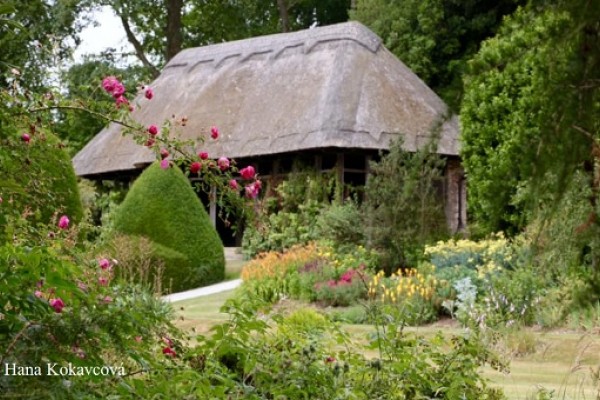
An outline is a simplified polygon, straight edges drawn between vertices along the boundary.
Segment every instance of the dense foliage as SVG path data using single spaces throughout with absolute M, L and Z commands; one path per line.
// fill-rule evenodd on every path
M 500 229 L 511 232 L 524 228 L 530 220 L 531 212 L 545 206 L 552 208 L 575 181 L 572 179 L 576 171 L 583 172 L 591 191 L 589 195 L 591 208 L 588 220 L 580 220 L 582 230 L 598 228 L 598 141 L 600 137 L 600 106 L 599 73 L 600 69 L 599 8 L 591 1 L 532 1 L 528 7 L 521 9 L 505 21 L 496 37 L 486 42 L 471 63 L 461 115 L 464 163 L 469 177 L 470 212 L 488 232 Z
M 481 41 L 494 35 L 504 16 L 511 14 L 519 4 L 524 4 L 525 0 L 504 0 L 500 1 L 470 0 L 356 0 L 356 10 L 351 13 L 351 17 L 365 24 L 381 37 L 385 46 L 406 64 L 453 108 L 458 110 L 463 90 L 462 79 L 467 61 L 478 51 Z
M 147 237 L 155 243 L 177 252 L 180 256 L 167 257 L 167 250 L 156 250 L 155 255 L 165 254 L 165 270 L 163 287 L 171 287 L 173 291 L 180 291 L 220 281 L 224 276 L 224 257 L 223 246 L 217 233 L 212 226 L 207 214 L 186 177 L 178 168 L 161 169 L 158 161 L 146 169 L 134 183 L 114 217 L 114 230 L 126 234 Z
M 366 186 L 365 227 L 369 245 L 382 252 L 382 263 L 388 274 L 400 267 L 404 268 L 416 265 L 425 244 L 447 236 L 447 224 L 444 212 L 444 201 L 439 186 L 443 184 L 444 159 L 433 151 L 435 147 L 434 143 L 416 152 L 410 153 L 402 149 L 402 141 L 397 141 L 391 145 L 389 154 L 385 155 L 380 162 L 371 164 L 371 175 Z
M 0 180 L 0 196 L 9 206 L 0 208 L 0 244 L 13 234 L 10 227 L 14 222 L 10 218 L 20 214 L 30 214 L 36 222 L 46 224 L 50 222 L 52 218 L 57 219 L 57 214 L 66 214 L 75 222 L 81 221 L 83 214 L 82 205 L 80 200 L 76 177 L 69 157 L 58 139 L 50 133 L 38 130 L 40 128 L 33 125 L 19 136 L 10 131 L 0 132 L 0 169 L 2 173 Z

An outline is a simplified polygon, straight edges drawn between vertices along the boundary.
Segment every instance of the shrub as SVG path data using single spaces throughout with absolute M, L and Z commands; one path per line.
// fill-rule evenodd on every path
M 170 364 L 170 360 L 162 354 L 163 338 L 169 337 L 177 349 L 176 339 L 180 336 L 171 323 L 173 309 L 138 286 L 121 284 L 113 273 L 120 267 L 107 260 L 86 259 L 78 246 L 74 246 L 72 242 L 78 235 L 74 227 L 54 233 L 54 226 L 42 229 L 38 226 L 18 224 L 19 244 L 9 242 L 0 245 L 0 257 L 3 261 L 0 276 L 0 291 L 3 300 L 0 305 L 0 358 L 3 370 L 6 364 L 33 368 L 39 367 L 40 376 L 23 376 L 2 373 L 0 377 L 0 390 L 3 398 L 79 399 L 108 398 L 127 380 L 137 380 L 141 371 L 157 373 Z M 62 367 L 72 366 L 74 371 L 83 368 L 113 367 L 115 372 L 124 376 L 107 377 L 90 374 L 53 376 L 46 367 L 56 363 L 56 372 Z M 39 229 L 35 236 L 29 234 Z
M 56 213 L 67 214 L 73 223 L 80 221 L 83 215 L 83 210 L 79 194 L 76 177 L 69 157 L 59 141 L 53 134 L 39 132 L 32 134 L 29 142 L 25 142 L 16 137 L 8 137 L 0 138 L 0 170 L 3 174 L 0 178 L 0 194 L 4 202 L 12 202 L 12 207 L 0 207 L 0 226 L 7 226 L 8 211 L 20 214 L 25 212 L 34 216 L 37 222 L 48 223 Z M 0 242 L 5 238 L 1 237 Z
M 176 168 L 161 169 L 157 162 L 146 169 L 134 183 L 120 207 L 114 212 L 114 231 L 126 234 L 146 237 L 154 243 L 160 245 L 154 252 L 157 257 L 164 256 L 165 265 L 163 287 L 172 286 L 173 291 L 180 291 L 220 281 L 224 276 L 225 263 L 223 246 L 217 233 L 211 224 L 207 214 L 183 173 Z
M 369 245 L 382 253 L 382 263 L 387 275 L 398 268 L 415 267 L 421 256 L 424 245 L 447 236 L 448 229 L 443 207 L 444 201 L 438 188 L 443 179 L 443 159 L 435 152 L 432 144 L 414 153 L 410 153 L 402 149 L 402 141 L 391 143 L 389 153 L 381 158 L 380 162 L 371 164 L 371 174 L 365 188 L 366 200 L 364 205 L 366 234 Z
M 334 246 L 350 250 L 364 243 L 364 228 L 361 222 L 363 217 L 359 206 L 356 201 L 348 199 L 342 204 L 334 204 L 323 209 L 320 214 L 317 222 L 319 235 L 320 239 L 329 240 Z

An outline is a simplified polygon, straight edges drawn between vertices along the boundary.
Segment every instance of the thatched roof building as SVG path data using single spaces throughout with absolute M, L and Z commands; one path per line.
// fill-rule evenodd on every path
M 218 125 L 223 135 L 217 142 L 207 141 L 205 149 L 212 155 L 238 158 L 319 148 L 386 149 L 391 138 L 402 133 L 409 151 L 426 140 L 431 130 L 447 112 L 442 100 L 408 68 L 382 45 L 380 38 L 357 21 L 290 33 L 272 35 L 184 50 L 168 63 L 159 77 L 151 85 L 156 97 L 150 101 L 138 98 L 143 108 L 133 114 L 135 119 L 146 125 L 159 125 L 173 115 L 189 117 L 189 121 L 182 131 L 184 138 L 207 132 L 211 125 Z M 73 162 L 77 175 L 87 177 L 134 169 L 154 159 L 152 152 L 121 135 L 119 125 L 111 125 L 102 131 L 75 156 Z M 441 154 L 458 155 L 458 123 L 456 117 L 444 122 L 439 149 Z
M 287 159 L 291 153 L 337 154 L 337 165 L 343 169 L 343 154 L 373 154 L 388 148 L 390 140 L 399 135 L 403 135 L 405 149 L 412 150 L 426 142 L 437 126 L 440 135 L 438 151 L 454 160 L 459 154 L 459 125 L 456 117 L 447 118 L 447 106 L 428 86 L 381 44 L 381 39 L 360 23 L 349 22 L 296 32 L 272 35 L 184 50 L 168 63 L 159 77 L 151 84 L 155 97 L 151 100 L 137 98 L 142 107 L 133 113 L 134 118 L 145 125 L 155 124 L 159 126 L 173 115 L 189 117 L 186 126 L 179 129 L 185 139 L 208 133 L 211 124 L 219 127 L 222 136 L 217 141 L 207 140 L 203 148 L 213 158 L 224 156 L 248 160 L 271 159 Z M 154 153 L 121 134 L 119 125 L 113 124 L 104 129 L 73 158 L 76 173 L 82 177 L 99 178 L 135 172 L 154 160 Z M 358 169 L 354 161 L 353 172 L 367 169 L 368 156 Z M 273 173 L 270 166 L 267 172 L 259 167 L 261 175 Z

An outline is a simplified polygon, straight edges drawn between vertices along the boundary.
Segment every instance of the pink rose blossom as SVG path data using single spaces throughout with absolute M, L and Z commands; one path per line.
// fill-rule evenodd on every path
M 146 141 L 145 146 L 150 147 L 152 147 L 155 143 L 155 139 L 151 137 L 152 138 L 150 138 Z
M 332 363 L 336 361 L 336 359 L 334 357 L 330 356 L 328 356 L 325 360 L 326 363 Z
M 218 159 L 217 163 L 221 171 L 225 171 L 226 170 L 230 167 L 230 163 L 229 159 L 225 157 L 222 157 Z
M 211 135 L 212 139 L 217 139 L 219 136 L 219 131 L 217 127 L 213 126 L 212 128 L 211 126 Z
M 108 279 L 106 277 L 102 277 L 102 276 L 98 278 L 98 283 L 102 286 L 106 286 L 108 283 Z
M 85 291 L 88 289 L 87 285 L 84 283 L 80 281 L 78 281 L 77 285 L 80 290 Z
M 255 175 L 255 171 L 254 167 L 250 166 L 248 166 L 239 171 L 243 179 L 248 180 L 253 179 Z
M 201 152 L 197 155 L 203 160 L 209 159 L 208 158 L 208 153 L 206 152 Z
M 108 259 L 104 258 L 103 258 L 98 261 L 99 266 L 102 270 L 106 270 L 110 268 L 110 262 Z
M 65 230 L 69 228 L 70 221 L 68 217 L 66 215 L 62 215 L 64 216 L 61 216 L 58 223 L 58 227 L 61 229 Z
M 129 104 L 129 101 L 122 95 L 115 98 L 115 102 L 118 109 L 119 107 L 120 109 L 121 105 Z M 132 111 L 131 109 L 130 111 Z
M 120 83 L 119 82 L 117 78 L 113 76 L 109 76 L 104 78 L 102 82 L 102 86 L 105 91 L 109 93 L 113 93 L 115 88 L 116 84 Z
M 161 169 L 168 169 L 170 166 L 170 162 L 169 160 L 165 158 L 166 159 L 161 160 L 160 165 Z
M 176 352 L 170 347 L 164 347 L 162 351 L 165 356 L 172 357 L 176 357 Z
M 150 100 L 151 98 L 152 100 L 154 93 L 153 95 L 153 90 L 151 88 L 147 88 L 145 91 L 145 97 Z
M 259 193 L 259 189 L 254 185 L 256 184 L 250 184 L 245 187 L 245 193 L 247 198 L 255 199 L 258 195 Z
M 160 150 L 160 155 L 162 159 L 164 159 L 168 157 L 169 155 L 169 151 L 166 149 L 164 148 Z
M 112 94 L 115 99 L 117 99 L 122 96 L 125 92 L 125 88 L 123 84 L 121 82 L 117 81 L 114 85 L 113 89 Z
M 56 313 L 61 313 L 65 305 L 62 299 L 58 298 L 54 298 L 49 301 L 49 305 L 54 309 Z
M 158 134 L 158 129 L 156 125 L 150 125 L 148 128 L 148 132 L 149 134 L 154 136 Z
M 107 295 L 103 298 L 103 302 L 107 304 L 112 302 L 113 301 L 112 297 L 111 297 Z
M 236 180 L 235 179 L 231 179 L 229 182 L 229 187 L 234 190 L 237 190 L 238 188 L 238 184 Z
M 167 337 L 163 337 L 162 339 L 165 344 L 169 347 L 172 347 L 173 345 L 173 343 L 171 339 Z
M 142 336 L 135 336 L 134 340 L 139 343 L 142 342 L 143 339 Z
M 34 293 L 35 297 L 40 298 L 43 296 L 43 292 L 42 292 L 38 290 L 37 289 Z
M 191 164 L 189 169 L 192 174 L 197 174 L 201 168 L 201 163 L 199 162 L 194 162 L 192 163 Z
M 30 135 L 26 133 L 23 133 L 21 137 L 21 140 L 26 143 L 29 143 L 31 139 Z

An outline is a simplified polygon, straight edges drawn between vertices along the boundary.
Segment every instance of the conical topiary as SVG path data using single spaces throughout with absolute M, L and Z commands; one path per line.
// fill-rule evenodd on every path
M 163 287 L 171 287 L 172 291 L 180 291 L 220 281 L 224 278 L 225 265 L 223 245 L 204 208 L 184 174 L 177 168 L 161 169 L 159 163 L 154 163 L 144 171 L 131 187 L 125 199 L 116 211 L 114 217 L 114 230 L 121 233 L 146 237 L 163 248 L 171 249 L 187 258 L 186 262 L 173 262 L 178 258 L 171 258 L 163 260 L 165 267 L 165 276 L 170 282 L 163 282 Z M 152 256 L 157 256 L 161 252 L 156 252 Z

